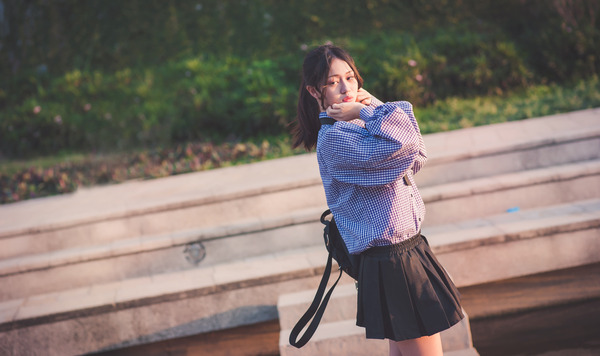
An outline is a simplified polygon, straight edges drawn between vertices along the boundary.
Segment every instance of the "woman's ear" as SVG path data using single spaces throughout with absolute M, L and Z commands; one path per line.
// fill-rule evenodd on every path
M 321 97 L 321 93 L 318 91 L 317 91 L 315 87 L 311 86 L 306 86 L 307 91 L 318 101 L 320 101 Z
M 326 110 L 322 107 L 321 100 L 321 94 L 315 87 L 311 86 L 306 86 L 307 91 L 309 92 L 311 96 L 315 99 L 319 107 L 320 112 Z

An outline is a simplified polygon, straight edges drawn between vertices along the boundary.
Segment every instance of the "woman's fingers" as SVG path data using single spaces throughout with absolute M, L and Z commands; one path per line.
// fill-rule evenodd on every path
M 371 99 L 371 94 L 364 89 L 362 88 L 358 90 L 357 95 L 356 101 L 366 105 L 370 105 Z
M 331 105 L 327 110 L 327 114 L 331 117 L 339 121 L 348 121 L 353 119 L 358 118 L 360 110 L 364 105 L 359 103 L 353 102 L 355 103 L 340 103 Z

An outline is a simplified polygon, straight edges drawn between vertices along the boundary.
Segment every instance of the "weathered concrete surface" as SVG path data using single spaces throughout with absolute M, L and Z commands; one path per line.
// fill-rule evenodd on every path
M 366 339 L 364 335 L 364 329 L 356 326 L 354 320 L 345 320 L 323 324 L 322 323 L 310 342 L 300 349 L 294 348 L 288 344 L 289 334 L 290 330 L 282 330 L 280 337 L 280 355 L 284 356 L 305 355 L 387 355 L 389 346 L 387 340 L 382 340 Z M 441 333 L 444 355 L 463 356 L 477 356 L 479 355 L 470 341 L 470 332 L 468 339 L 465 338 L 468 327 L 468 319 L 464 319 L 464 321 Z
M 204 295 L 192 296 L 180 296 L 173 300 L 163 297 L 154 303 L 128 307 L 116 304 L 114 308 L 93 313 L 83 311 L 81 316 L 71 315 L 66 318 L 0 332 L 0 349 L 3 355 L 72 355 L 120 348 L 229 328 L 277 318 L 276 302 L 279 294 L 292 292 L 299 288 L 308 289 L 318 282 L 319 276 L 284 281 Z M 130 293 L 136 292 L 131 288 Z
M 181 175 L 147 181 L 134 181 L 116 185 L 81 189 L 73 194 L 38 199 L 0 206 L 0 238 L 46 234 L 55 237 L 51 231 L 60 231 L 59 235 L 68 235 L 71 228 L 76 236 L 84 236 L 93 244 L 96 234 L 103 238 L 110 236 L 128 237 L 142 234 L 151 235 L 163 231 L 184 230 L 191 221 L 207 222 L 202 218 L 210 216 L 209 222 L 215 218 L 229 221 L 222 216 L 241 214 L 236 220 L 246 218 L 254 219 L 272 215 L 272 210 L 261 214 L 261 205 L 230 207 L 219 210 L 216 203 L 241 200 L 305 188 L 322 190 L 314 153 L 247 165 Z M 592 109 L 546 117 L 433 134 L 424 137 L 428 150 L 427 168 L 415 176 L 421 187 L 471 179 L 600 158 L 600 109 Z M 172 218 L 153 227 L 154 218 L 143 220 L 143 216 L 209 205 L 208 211 L 203 210 L 178 219 Z M 277 197 L 268 197 L 265 207 L 277 201 Z M 306 192 L 303 196 L 318 199 L 318 195 Z M 297 196 L 292 199 L 283 198 L 289 204 L 294 204 Z M 143 222 L 126 222 L 137 217 Z M 111 225 L 116 220 L 127 221 Z M 52 244 L 41 239 L 43 245 Z M 75 238 L 68 245 L 77 244 Z M 216 214 L 209 215 L 211 208 Z
M 313 153 L 284 159 L 160 179 L 86 189 L 70 195 L 34 200 L 0 207 L 0 350 L 9 354 L 75 354 L 122 347 L 266 320 L 275 317 L 277 295 L 315 288 L 325 261 L 318 224 L 314 222 L 325 204 Z M 597 171 L 600 152 L 600 108 L 550 117 L 429 135 L 425 139 L 430 158 L 427 166 L 417 177 L 430 210 L 424 231 L 438 255 L 459 286 L 598 261 L 598 242 Z M 204 240 L 209 254 L 198 267 L 186 265 L 179 253 L 188 242 Z M 465 205 L 474 206 L 465 219 L 451 217 Z M 516 205 L 522 210 L 517 213 L 504 213 Z M 297 236 L 317 234 L 304 240 Z
M 337 287 L 329 302 L 318 329 L 310 343 L 299 350 L 291 346 L 288 341 L 290 333 L 300 316 L 304 314 L 314 297 L 314 290 L 285 294 L 280 296 L 277 307 L 281 329 L 280 340 L 280 355 L 316 355 L 325 350 L 335 351 L 337 346 L 342 347 L 338 354 L 360 354 L 364 355 L 373 354 L 385 354 L 388 347 L 386 341 L 363 342 L 365 338 L 363 328 L 356 326 L 356 289 L 354 284 L 348 276 L 344 275 L 343 284 Z M 441 333 L 444 353 L 472 350 L 473 348 L 467 312 L 465 318 L 457 324 Z

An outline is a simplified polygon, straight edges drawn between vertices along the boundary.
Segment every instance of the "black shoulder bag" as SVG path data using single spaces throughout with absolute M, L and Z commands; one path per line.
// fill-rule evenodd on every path
M 329 208 L 321 216 L 320 221 L 325 225 L 324 230 L 324 239 L 326 248 L 329 253 L 324 273 L 312 303 L 306 312 L 300 319 L 291 331 L 289 341 L 291 345 L 300 348 L 308 342 L 315 332 L 321 319 L 333 291 L 340 279 L 343 271 L 356 280 L 358 277 L 358 268 L 360 260 L 360 255 L 353 255 L 349 253 L 344 241 L 341 236 L 333 218 L 329 220 L 324 219 L 331 214 Z M 323 299 L 323 296 L 331 273 L 332 265 L 332 259 L 335 259 L 339 266 L 340 272 L 338 277 Z M 302 337 L 298 340 L 299 334 L 312 318 L 312 321 Z

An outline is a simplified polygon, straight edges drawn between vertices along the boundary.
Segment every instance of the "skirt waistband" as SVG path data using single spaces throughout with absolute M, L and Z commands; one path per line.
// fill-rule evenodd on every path
M 417 234 L 407 239 L 396 244 L 391 245 L 379 246 L 372 247 L 364 251 L 363 254 L 373 255 L 377 255 L 399 253 L 404 252 L 413 248 L 418 245 L 424 240 L 419 230 Z

